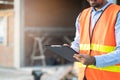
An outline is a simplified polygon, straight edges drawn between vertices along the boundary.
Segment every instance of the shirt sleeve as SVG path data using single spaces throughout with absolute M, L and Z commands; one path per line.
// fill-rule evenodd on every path
M 98 56 L 95 56 L 96 62 L 96 67 L 102 67 L 114 65 L 120 63 L 120 11 L 118 14 L 117 20 L 115 25 L 115 29 L 116 43 L 116 47 L 115 51 L 111 52 L 110 53 Z
M 78 52 L 79 50 L 79 44 L 80 40 L 79 29 L 80 25 L 79 24 L 79 19 L 78 21 L 79 17 L 79 15 L 76 20 L 75 27 L 76 25 L 76 31 L 75 35 L 74 40 L 75 41 L 71 42 L 71 48 L 72 48 L 76 51 Z

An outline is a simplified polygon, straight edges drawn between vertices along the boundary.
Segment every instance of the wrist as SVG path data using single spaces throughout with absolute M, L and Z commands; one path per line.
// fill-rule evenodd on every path
M 96 60 L 94 56 L 92 56 L 92 65 L 96 65 Z

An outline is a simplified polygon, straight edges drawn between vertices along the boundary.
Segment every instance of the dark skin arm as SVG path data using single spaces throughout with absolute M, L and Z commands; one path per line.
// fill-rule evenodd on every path
M 74 54 L 73 58 L 74 57 L 78 62 L 80 62 L 85 65 L 95 65 L 96 63 L 95 57 L 93 56 L 92 56 L 85 54 Z

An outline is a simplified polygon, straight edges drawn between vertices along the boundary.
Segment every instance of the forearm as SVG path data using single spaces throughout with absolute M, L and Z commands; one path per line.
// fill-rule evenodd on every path
M 96 63 L 96 67 L 102 67 L 114 65 L 120 63 L 120 50 L 115 50 L 117 51 L 114 51 L 110 53 L 98 56 L 95 56 Z

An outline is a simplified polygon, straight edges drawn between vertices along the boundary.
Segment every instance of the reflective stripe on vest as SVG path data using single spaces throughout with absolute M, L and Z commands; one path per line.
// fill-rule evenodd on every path
M 110 52 L 116 49 L 115 48 L 114 46 L 108 46 L 95 44 L 90 44 L 92 45 L 86 44 L 80 44 L 80 50 L 92 50 L 104 52 L 108 53 L 106 52 Z
M 107 46 L 95 44 L 90 44 L 92 45 L 86 44 L 80 44 L 80 50 L 94 50 L 104 52 L 110 52 L 116 49 L 114 48 L 116 47 L 111 46 Z M 92 65 L 87 67 L 92 68 L 102 70 L 114 72 L 120 72 L 120 66 L 110 66 L 102 68 L 96 68 L 96 67 Z M 86 65 L 83 65 L 80 63 L 79 62 L 80 67 L 84 66 Z
M 102 68 L 97 68 L 93 65 L 89 65 L 91 66 L 87 66 L 90 68 L 102 70 L 106 71 L 115 72 L 120 72 L 120 66 L 109 66 Z
M 90 65 L 87 67 L 91 68 L 101 70 L 113 72 L 120 72 L 120 66 L 115 66 L 117 65 L 111 66 L 109 66 L 101 68 L 97 68 L 97 67 L 93 65 Z M 83 65 L 83 64 L 79 62 L 78 64 L 80 68 L 82 67 L 86 67 L 86 65 Z

